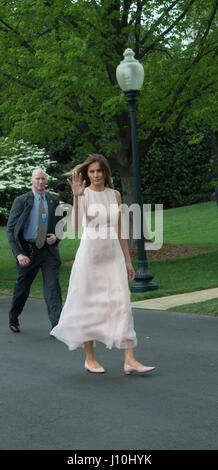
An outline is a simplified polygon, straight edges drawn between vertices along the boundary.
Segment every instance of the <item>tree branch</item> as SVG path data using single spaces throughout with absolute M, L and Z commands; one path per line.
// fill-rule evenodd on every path
M 214 82 L 210 82 L 200 89 L 200 92 L 199 89 L 198 89 L 195 95 L 189 98 L 181 104 L 183 105 L 183 106 L 178 115 L 175 121 L 175 126 L 178 126 L 184 116 L 185 111 L 189 105 L 199 97 L 201 96 L 202 92 L 206 91 L 210 86 L 214 84 Z
M 205 56 L 210 54 L 210 53 L 214 52 L 218 53 L 218 47 L 216 44 L 216 46 L 212 48 L 207 50 L 206 52 L 202 53 L 201 58 Z
M 141 58 L 142 57 L 151 50 L 155 48 L 157 43 L 159 43 L 160 39 L 167 35 L 170 31 L 175 28 L 175 27 L 184 17 L 188 11 L 195 2 L 197 0 L 190 0 L 188 5 L 187 6 L 184 10 L 168 28 L 160 34 L 157 40 L 153 42 L 150 46 L 148 46 L 141 52 L 140 57 Z M 168 9 L 168 10 L 173 8 L 171 7 L 174 6 L 179 2 L 175 1 Z M 152 28 L 148 33 L 153 32 L 154 28 Z M 145 38 L 143 38 L 143 43 L 145 40 Z M 160 19 L 159 20 L 164 16 L 162 15 Z
M 213 48 L 212 50 L 200 53 L 200 50 L 188 68 L 185 69 L 183 73 L 183 83 L 177 89 L 173 89 L 171 88 L 169 92 L 166 94 L 165 98 L 169 98 L 170 95 L 174 96 L 174 97 L 170 105 L 162 113 L 162 118 L 160 114 L 160 122 L 162 123 L 166 122 L 167 119 L 171 112 L 171 109 L 175 109 L 174 108 L 178 100 L 187 86 L 192 76 L 191 70 L 204 56 L 217 49 Z M 201 45 L 203 48 L 203 44 L 205 40 L 209 33 L 212 22 L 215 15 L 216 6 L 215 6 L 208 22 L 208 26 L 203 36 L 202 35 Z
M 203 35 L 200 40 L 199 52 L 198 53 L 194 61 L 193 60 L 193 64 L 197 63 L 200 59 L 202 57 L 205 55 L 207 55 L 207 53 L 202 53 L 201 55 L 201 48 L 203 48 L 204 43 L 210 31 L 214 18 L 215 18 L 217 9 L 218 1 L 216 0 L 216 2 L 209 18 L 207 27 Z
M 30 46 L 24 38 L 22 38 L 22 37 L 18 31 L 17 31 L 3 20 L 4 19 L 0 18 L 0 22 L 9 30 L 18 36 L 21 41 L 21 45 L 27 48 L 32 52 L 35 53 L 34 49 Z M 7 32 L 7 31 L 8 30 L 4 31 Z
M 135 54 L 137 58 L 139 55 L 140 42 L 141 26 L 142 7 L 142 4 L 140 0 L 137 0 L 137 8 L 135 24 Z
M 0 72 L 2 75 L 3 76 L 10 80 L 15 81 L 21 85 L 26 87 L 32 90 L 36 90 L 37 88 L 38 87 L 34 87 L 28 83 L 24 82 L 18 78 L 16 76 L 16 78 L 10 75 L 3 72 L 3 73 Z
M 169 28 L 168 28 L 162 33 L 161 33 L 160 37 L 163 37 L 169 33 L 176 25 L 177 24 L 182 20 L 190 8 L 195 2 L 197 0 L 190 0 L 189 3 L 182 13 L 177 18 L 172 24 Z
M 51 29 L 52 28 L 48 29 L 38 35 L 38 37 L 41 37 L 48 33 L 49 33 L 53 30 Z
M 214 8 L 211 13 L 211 15 L 208 21 L 208 25 L 203 36 L 202 37 L 200 41 L 200 42 L 202 45 L 204 41 L 208 35 L 212 25 L 214 18 L 215 20 L 216 14 L 218 3 L 218 1 L 216 0 L 215 5 L 214 3 Z
M 129 10 L 132 3 L 132 0 L 124 0 L 124 7 L 122 16 L 121 21 L 121 27 L 123 28 L 127 26 L 128 24 L 128 20 Z
M 143 37 L 142 41 L 144 42 L 151 33 L 156 30 L 157 26 L 159 26 L 159 24 L 161 24 L 163 18 L 165 17 L 166 13 L 169 13 L 174 7 L 175 6 L 179 3 L 179 0 L 175 0 L 166 10 L 164 10 L 163 14 L 155 21 L 152 28 L 148 31 L 147 32 Z

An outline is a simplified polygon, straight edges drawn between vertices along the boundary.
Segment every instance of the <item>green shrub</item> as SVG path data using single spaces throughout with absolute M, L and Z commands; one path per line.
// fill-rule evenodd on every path
M 141 161 L 141 175 L 143 199 L 144 203 L 162 203 L 167 208 L 181 206 L 195 203 L 207 200 L 215 186 L 209 184 L 214 177 L 213 172 L 212 152 L 213 146 L 213 133 L 211 129 L 203 127 L 198 135 L 198 139 L 194 139 L 191 135 L 183 130 L 179 130 L 163 139 L 154 142 L 151 148 Z
M 48 171 L 48 190 L 54 194 L 58 194 L 55 190 L 56 177 L 50 176 L 50 168 L 55 166 L 56 162 L 47 155 L 44 149 L 40 149 L 35 145 L 24 142 L 23 140 L 15 141 L 10 138 L 0 138 L 0 223 L 3 224 L 6 222 L 8 215 L 14 199 L 18 196 L 31 189 L 32 185 L 30 179 L 33 170 L 38 167 L 42 168 L 44 171 Z

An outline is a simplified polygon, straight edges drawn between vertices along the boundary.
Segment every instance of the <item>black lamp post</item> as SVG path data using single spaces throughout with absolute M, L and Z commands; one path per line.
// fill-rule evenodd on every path
M 138 257 L 138 268 L 136 272 L 135 279 L 131 287 L 131 291 L 135 293 L 143 293 L 150 290 L 154 290 L 158 288 L 156 283 L 152 282 L 153 274 L 149 271 L 148 266 L 145 248 L 145 241 L 143 227 L 143 209 L 141 193 L 141 186 L 137 136 L 136 119 L 136 103 L 139 92 L 144 80 L 144 70 L 142 65 L 134 57 L 135 53 L 130 49 L 126 49 L 124 53 L 124 60 L 119 65 L 116 70 L 116 75 L 119 86 L 124 92 L 130 107 L 131 131 L 132 152 L 134 180 L 134 202 L 139 205 L 140 209 L 141 223 L 141 235 L 139 239 L 137 239 Z

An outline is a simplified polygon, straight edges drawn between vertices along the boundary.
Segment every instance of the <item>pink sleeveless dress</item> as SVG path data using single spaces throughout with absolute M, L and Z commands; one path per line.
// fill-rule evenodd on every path
M 107 348 L 115 347 L 124 349 L 137 346 L 137 339 L 134 329 L 127 275 L 124 257 L 117 235 L 117 227 L 119 212 L 115 191 L 107 187 L 101 192 L 94 191 L 87 187 L 84 192 L 85 199 L 83 219 L 83 232 L 79 247 L 75 258 L 71 273 L 66 301 L 62 310 L 58 325 L 53 328 L 50 334 L 66 344 L 72 350 L 82 346 L 85 341 L 96 340 L 105 344 Z

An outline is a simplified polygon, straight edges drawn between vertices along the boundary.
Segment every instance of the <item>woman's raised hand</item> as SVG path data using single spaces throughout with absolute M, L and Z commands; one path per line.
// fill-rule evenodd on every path
M 74 172 L 72 175 L 72 181 L 69 179 L 67 180 L 71 188 L 74 195 L 75 196 L 79 196 L 83 194 L 86 186 L 86 182 L 84 179 L 82 182 L 82 174 L 80 173 Z

